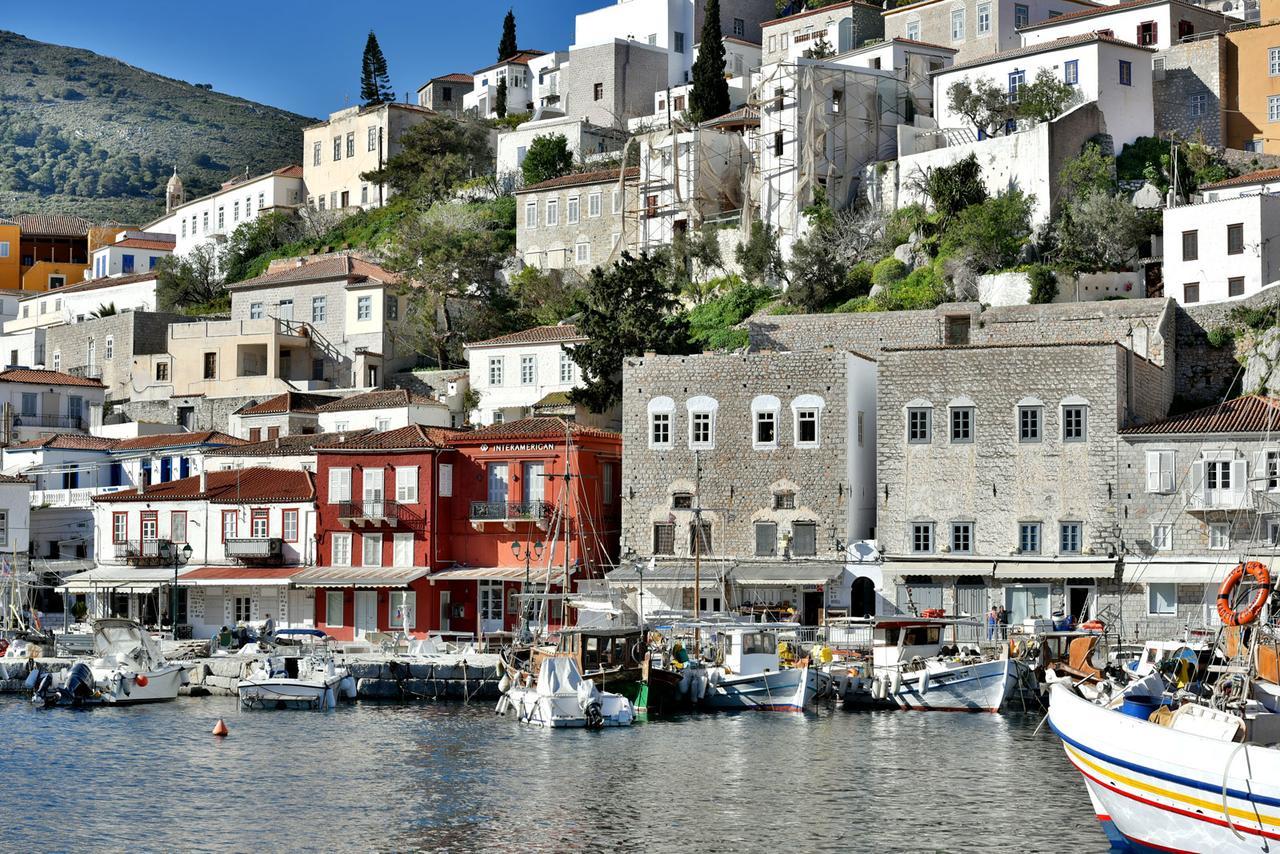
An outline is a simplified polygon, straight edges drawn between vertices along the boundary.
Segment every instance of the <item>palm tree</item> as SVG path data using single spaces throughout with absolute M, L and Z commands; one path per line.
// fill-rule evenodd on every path
M 91 312 L 91 317 L 98 318 L 102 318 L 115 315 L 118 313 L 113 301 L 112 303 L 102 304 L 95 311 Z

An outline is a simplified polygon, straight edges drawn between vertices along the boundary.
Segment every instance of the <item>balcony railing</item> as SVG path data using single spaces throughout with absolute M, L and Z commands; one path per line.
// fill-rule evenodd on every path
M 1254 492 L 1246 488 L 1239 491 L 1203 489 L 1199 490 L 1187 490 L 1186 495 L 1186 506 L 1189 511 L 1222 511 L 1253 510 L 1256 506 Z
M 84 430 L 84 418 L 80 416 L 38 415 L 30 415 L 22 414 L 15 417 L 13 422 L 15 427 L 59 427 L 80 430 Z
M 101 366 L 95 365 L 87 365 L 83 366 L 78 366 L 67 368 L 65 372 L 73 376 L 91 379 L 101 379 L 103 372 Z
M 53 508 L 90 508 L 92 504 L 91 500 L 94 496 L 132 488 L 126 485 L 100 487 L 37 490 L 30 492 L 30 505 L 34 508 L 48 507 Z
M 230 538 L 225 541 L 224 546 L 227 557 L 258 562 L 267 561 L 280 561 L 282 557 L 283 542 L 281 538 L 273 537 L 262 537 L 258 538 Z
M 121 560 L 132 565 L 161 565 L 161 551 L 172 546 L 170 540 L 152 539 L 142 539 L 113 544 L 116 559 Z
M 339 518 L 364 522 L 387 522 L 392 523 L 400 521 L 402 509 L 400 504 L 394 500 L 378 499 L 369 499 L 358 502 L 342 502 L 339 507 Z
M 530 520 L 539 522 L 546 519 L 550 514 L 551 505 L 541 500 L 521 502 L 471 502 L 470 520 L 474 522 L 481 521 L 496 521 L 501 522 Z

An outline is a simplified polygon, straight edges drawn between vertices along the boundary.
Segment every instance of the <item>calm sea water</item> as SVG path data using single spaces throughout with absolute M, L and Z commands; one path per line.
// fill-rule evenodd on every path
M 0 698 L 0 730 L 5 744 L 0 779 L 0 848 L 6 851 L 197 850 L 220 851 L 765 851 L 1107 851 L 1080 782 L 1047 726 L 1036 734 L 1039 715 L 853 714 L 834 709 L 807 715 L 759 714 L 696 716 L 601 732 L 545 732 L 492 716 L 489 706 L 360 704 L 328 712 L 241 712 L 233 698 L 203 698 L 129 709 L 37 710 L 18 698 Z M 208 732 L 218 717 L 226 718 L 231 737 L 217 740 Z

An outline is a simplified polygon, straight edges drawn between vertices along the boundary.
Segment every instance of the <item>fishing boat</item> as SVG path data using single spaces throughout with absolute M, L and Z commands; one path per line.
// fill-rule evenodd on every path
M 810 707 L 829 682 L 828 676 L 802 658 L 792 667 L 785 667 L 779 650 L 780 632 L 796 627 L 790 624 L 752 624 L 698 626 L 699 633 L 706 630 L 711 642 L 698 658 L 683 661 L 681 650 L 673 644 L 672 667 L 681 677 L 680 691 L 695 708 L 723 711 L 744 710 L 798 712 Z
M 501 716 L 512 710 L 521 722 L 548 728 L 579 728 L 596 729 L 631 725 L 635 719 L 635 712 L 630 700 L 620 694 L 600 691 L 590 679 L 584 679 L 574 658 L 560 654 L 546 656 L 541 659 L 536 680 L 530 680 L 527 673 L 516 671 L 514 680 L 504 675 L 502 685 L 503 693 L 496 710 Z
M 561 630 L 556 645 L 533 649 L 534 667 L 547 655 L 566 655 L 574 659 L 582 676 L 591 680 L 603 690 L 611 690 L 624 695 L 631 701 L 637 714 L 661 714 L 674 710 L 677 704 L 681 679 L 680 675 L 651 664 L 648 648 L 647 632 L 640 627 L 580 626 Z
M 237 687 L 241 704 L 247 709 L 329 709 L 335 707 L 338 699 L 354 700 L 356 696 L 356 683 L 346 668 L 337 666 L 332 655 L 322 654 L 301 655 L 273 655 L 259 661 L 244 679 L 240 680 Z
M 69 670 L 58 673 L 32 672 L 33 702 L 49 705 L 74 705 L 92 703 L 121 705 L 175 700 L 180 687 L 187 682 L 185 667 L 166 661 L 154 639 L 134 620 L 114 619 L 97 619 L 93 624 L 95 658 L 77 661 Z

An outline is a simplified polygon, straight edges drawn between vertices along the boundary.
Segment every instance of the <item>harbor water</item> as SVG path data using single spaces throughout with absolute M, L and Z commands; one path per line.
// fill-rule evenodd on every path
M 240 712 L 234 698 L 201 698 L 127 709 L 38 710 L 16 697 L 0 699 L 0 728 L 7 744 L 0 768 L 0 846 L 6 851 L 84 850 L 333 851 L 905 851 L 1107 851 L 1077 773 L 1047 727 L 1035 732 L 1041 716 L 842 712 L 692 716 L 600 732 L 540 730 L 495 717 L 487 704 L 355 705 L 328 712 Z M 230 737 L 218 740 L 209 731 L 219 716 L 230 726 Z

